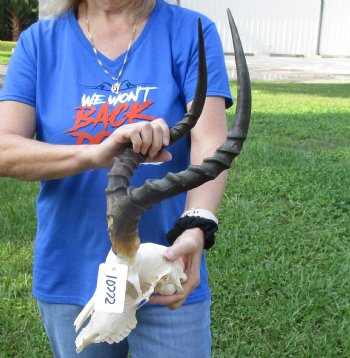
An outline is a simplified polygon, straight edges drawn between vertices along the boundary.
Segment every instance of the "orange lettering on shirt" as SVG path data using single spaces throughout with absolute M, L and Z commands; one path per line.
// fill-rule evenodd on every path
M 100 143 L 111 134 L 110 133 L 109 131 L 102 131 L 100 132 L 94 136 L 91 135 L 85 132 L 76 132 L 70 135 L 73 137 L 76 137 L 77 139 L 76 143 L 77 145 L 84 144 L 84 141 L 86 141 L 86 144 L 98 144 Z
M 76 131 L 81 128 L 83 128 L 89 125 L 93 124 L 94 119 L 90 117 L 96 112 L 96 108 L 92 106 L 80 106 L 75 108 L 79 111 L 78 112 L 75 118 L 75 122 L 74 127 L 73 127 L 64 133 L 68 133 Z
M 147 115 L 140 113 L 142 112 L 151 106 L 154 102 L 155 101 L 149 100 L 147 101 L 146 101 L 140 105 L 139 105 L 137 101 L 131 104 L 129 112 L 125 113 L 125 114 L 126 119 L 127 117 L 128 123 L 134 123 L 135 118 L 136 119 L 141 119 L 151 121 L 155 120 L 155 117 Z
M 142 113 L 154 103 L 151 99 L 141 104 L 135 102 L 130 105 L 126 103 L 118 104 L 109 114 L 110 106 L 108 102 L 107 102 L 102 105 L 96 113 L 96 108 L 92 106 L 80 106 L 76 107 L 77 113 L 74 120 L 74 126 L 66 131 L 65 133 L 70 133 L 70 136 L 77 138 L 76 145 L 85 143 L 92 144 L 100 144 L 104 139 L 110 135 L 110 132 L 107 130 L 108 126 L 115 128 L 119 127 L 126 122 L 133 123 L 137 120 L 153 121 L 157 118 Z M 90 125 L 94 129 L 98 124 L 102 124 L 103 128 L 99 133 L 94 136 L 86 132 L 79 132 L 80 129 L 85 128 Z

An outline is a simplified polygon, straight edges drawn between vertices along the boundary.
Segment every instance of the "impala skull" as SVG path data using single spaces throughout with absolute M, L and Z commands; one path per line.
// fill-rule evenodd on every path
M 81 351 L 87 344 L 105 341 L 111 343 L 120 341 L 126 337 L 136 325 L 136 310 L 142 300 L 148 300 L 152 293 L 171 294 L 182 291 L 182 283 L 186 280 L 181 259 L 174 262 L 166 261 L 162 256 L 165 246 L 150 244 L 140 244 L 137 228 L 140 217 L 148 209 L 161 201 L 199 186 L 207 181 L 215 179 L 221 172 L 229 168 L 234 158 L 239 155 L 248 132 L 251 110 L 251 92 L 249 74 L 238 32 L 229 9 L 228 14 L 234 48 L 237 71 L 238 91 L 237 103 L 233 126 L 224 144 L 218 148 L 213 156 L 204 160 L 201 165 L 191 165 L 185 170 L 176 174 L 168 173 L 163 179 L 149 180 L 142 186 L 138 188 L 129 188 L 129 179 L 138 165 L 146 160 L 146 156 L 133 152 L 131 148 L 127 148 L 119 158 L 115 158 L 113 166 L 109 175 L 108 186 L 106 190 L 107 200 L 107 207 L 108 229 L 112 245 L 112 249 L 105 262 L 123 263 L 128 265 L 128 271 L 124 311 L 120 313 L 110 313 L 96 312 L 94 308 L 96 292 L 92 298 L 75 321 L 76 330 L 80 328 L 87 318 L 91 316 L 89 323 L 80 333 L 76 341 L 77 351 Z M 183 119 L 170 129 L 170 145 L 189 132 L 195 125 L 201 114 L 205 102 L 207 83 L 207 75 L 204 42 L 200 19 L 198 25 L 198 76 L 196 92 L 190 111 L 185 115 Z
M 144 300 L 148 300 L 153 293 L 159 293 L 165 295 L 170 295 L 176 292 L 182 293 L 182 283 L 186 281 L 186 276 L 183 270 L 183 265 L 182 260 L 178 260 L 171 262 L 164 259 L 163 253 L 166 247 L 161 245 L 150 243 L 140 244 L 139 249 L 133 262 L 129 267 L 129 271 L 125 299 L 124 313 L 97 312 L 94 308 L 96 297 L 96 292 L 95 294 L 81 312 L 74 323 L 77 330 L 80 329 L 84 322 L 90 317 L 90 321 L 86 327 L 82 329 L 76 340 L 76 344 L 77 352 L 81 352 L 86 346 L 92 343 L 109 342 L 107 343 L 119 342 L 129 335 L 131 331 L 136 325 L 136 311 L 140 303 Z M 114 264 L 119 262 L 122 263 L 122 259 L 110 252 L 106 260 L 106 263 L 113 261 Z

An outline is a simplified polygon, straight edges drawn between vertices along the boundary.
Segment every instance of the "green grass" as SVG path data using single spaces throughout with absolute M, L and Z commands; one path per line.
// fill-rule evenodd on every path
M 253 82 L 253 111 L 250 132 L 242 153 L 235 161 L 231 171 L 225 197 L 218 214 L 221 223 L 216 244 L 207 256 L 213 295 L 213 358 L 252 357 L 323 357 L 350 357 L 350 190 L 350 84 L 302 84 Z M 35 230 L 34 203 L 38 185 L 0 178 L 0 306 L 0 357 L 51 357 L 31 292 L 32 247 Z
M 343 85 L 272 83 L 253 83 L 253 114 L 249 137 L 231 172 L 224 202 L 219 211 L 221 222 L 218 243 L 209 255 L 209 265 L 214 304 L 213 309 L 214 357 L 350 357 L 350 228 L 349 224 L 350 212 L 350 84 Z
M 12 51 L 16 44 L 15 42 L 5 41 L 1 41 L 0 39 L 0 64 L 5 65 L 7 65 L 9 61 L 12 54 Z

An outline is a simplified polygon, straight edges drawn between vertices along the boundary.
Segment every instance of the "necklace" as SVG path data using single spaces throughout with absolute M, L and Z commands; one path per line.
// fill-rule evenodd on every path
M 98 52 L 95 46 L 93 38 L 90 29 L 88 17 L 88 6 L 86 1 L 86 17 L 85 21 L 86 21 L 88 35 L 93 48 L 94 53 L 97 61 L 99 65 L 105 73 L 108 76 L 115 82 L 111 87 L 111 92 L 117 94 L 118 94 L 120 89 L 121 85 L 120 79 L 122 75 L 126 65 L 128 58 L 129 53 L 134 39 L 134 37 L 136 30 L 136 21 L 134 24 L 131 37 L 129 43 L 123 62 L 122 66 L 117 76 L 117 78 L 106 69 L 98 55 Z

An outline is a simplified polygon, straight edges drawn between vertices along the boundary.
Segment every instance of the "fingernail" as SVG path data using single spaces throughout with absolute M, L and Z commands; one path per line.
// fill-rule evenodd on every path
M 173 250 L 169 249 L 170 250 L 167 250 L 164 254 L 166 257 L 167 258 L 170 260 L 173 260 L 175 258 L 175 254 L 174 254 Z

